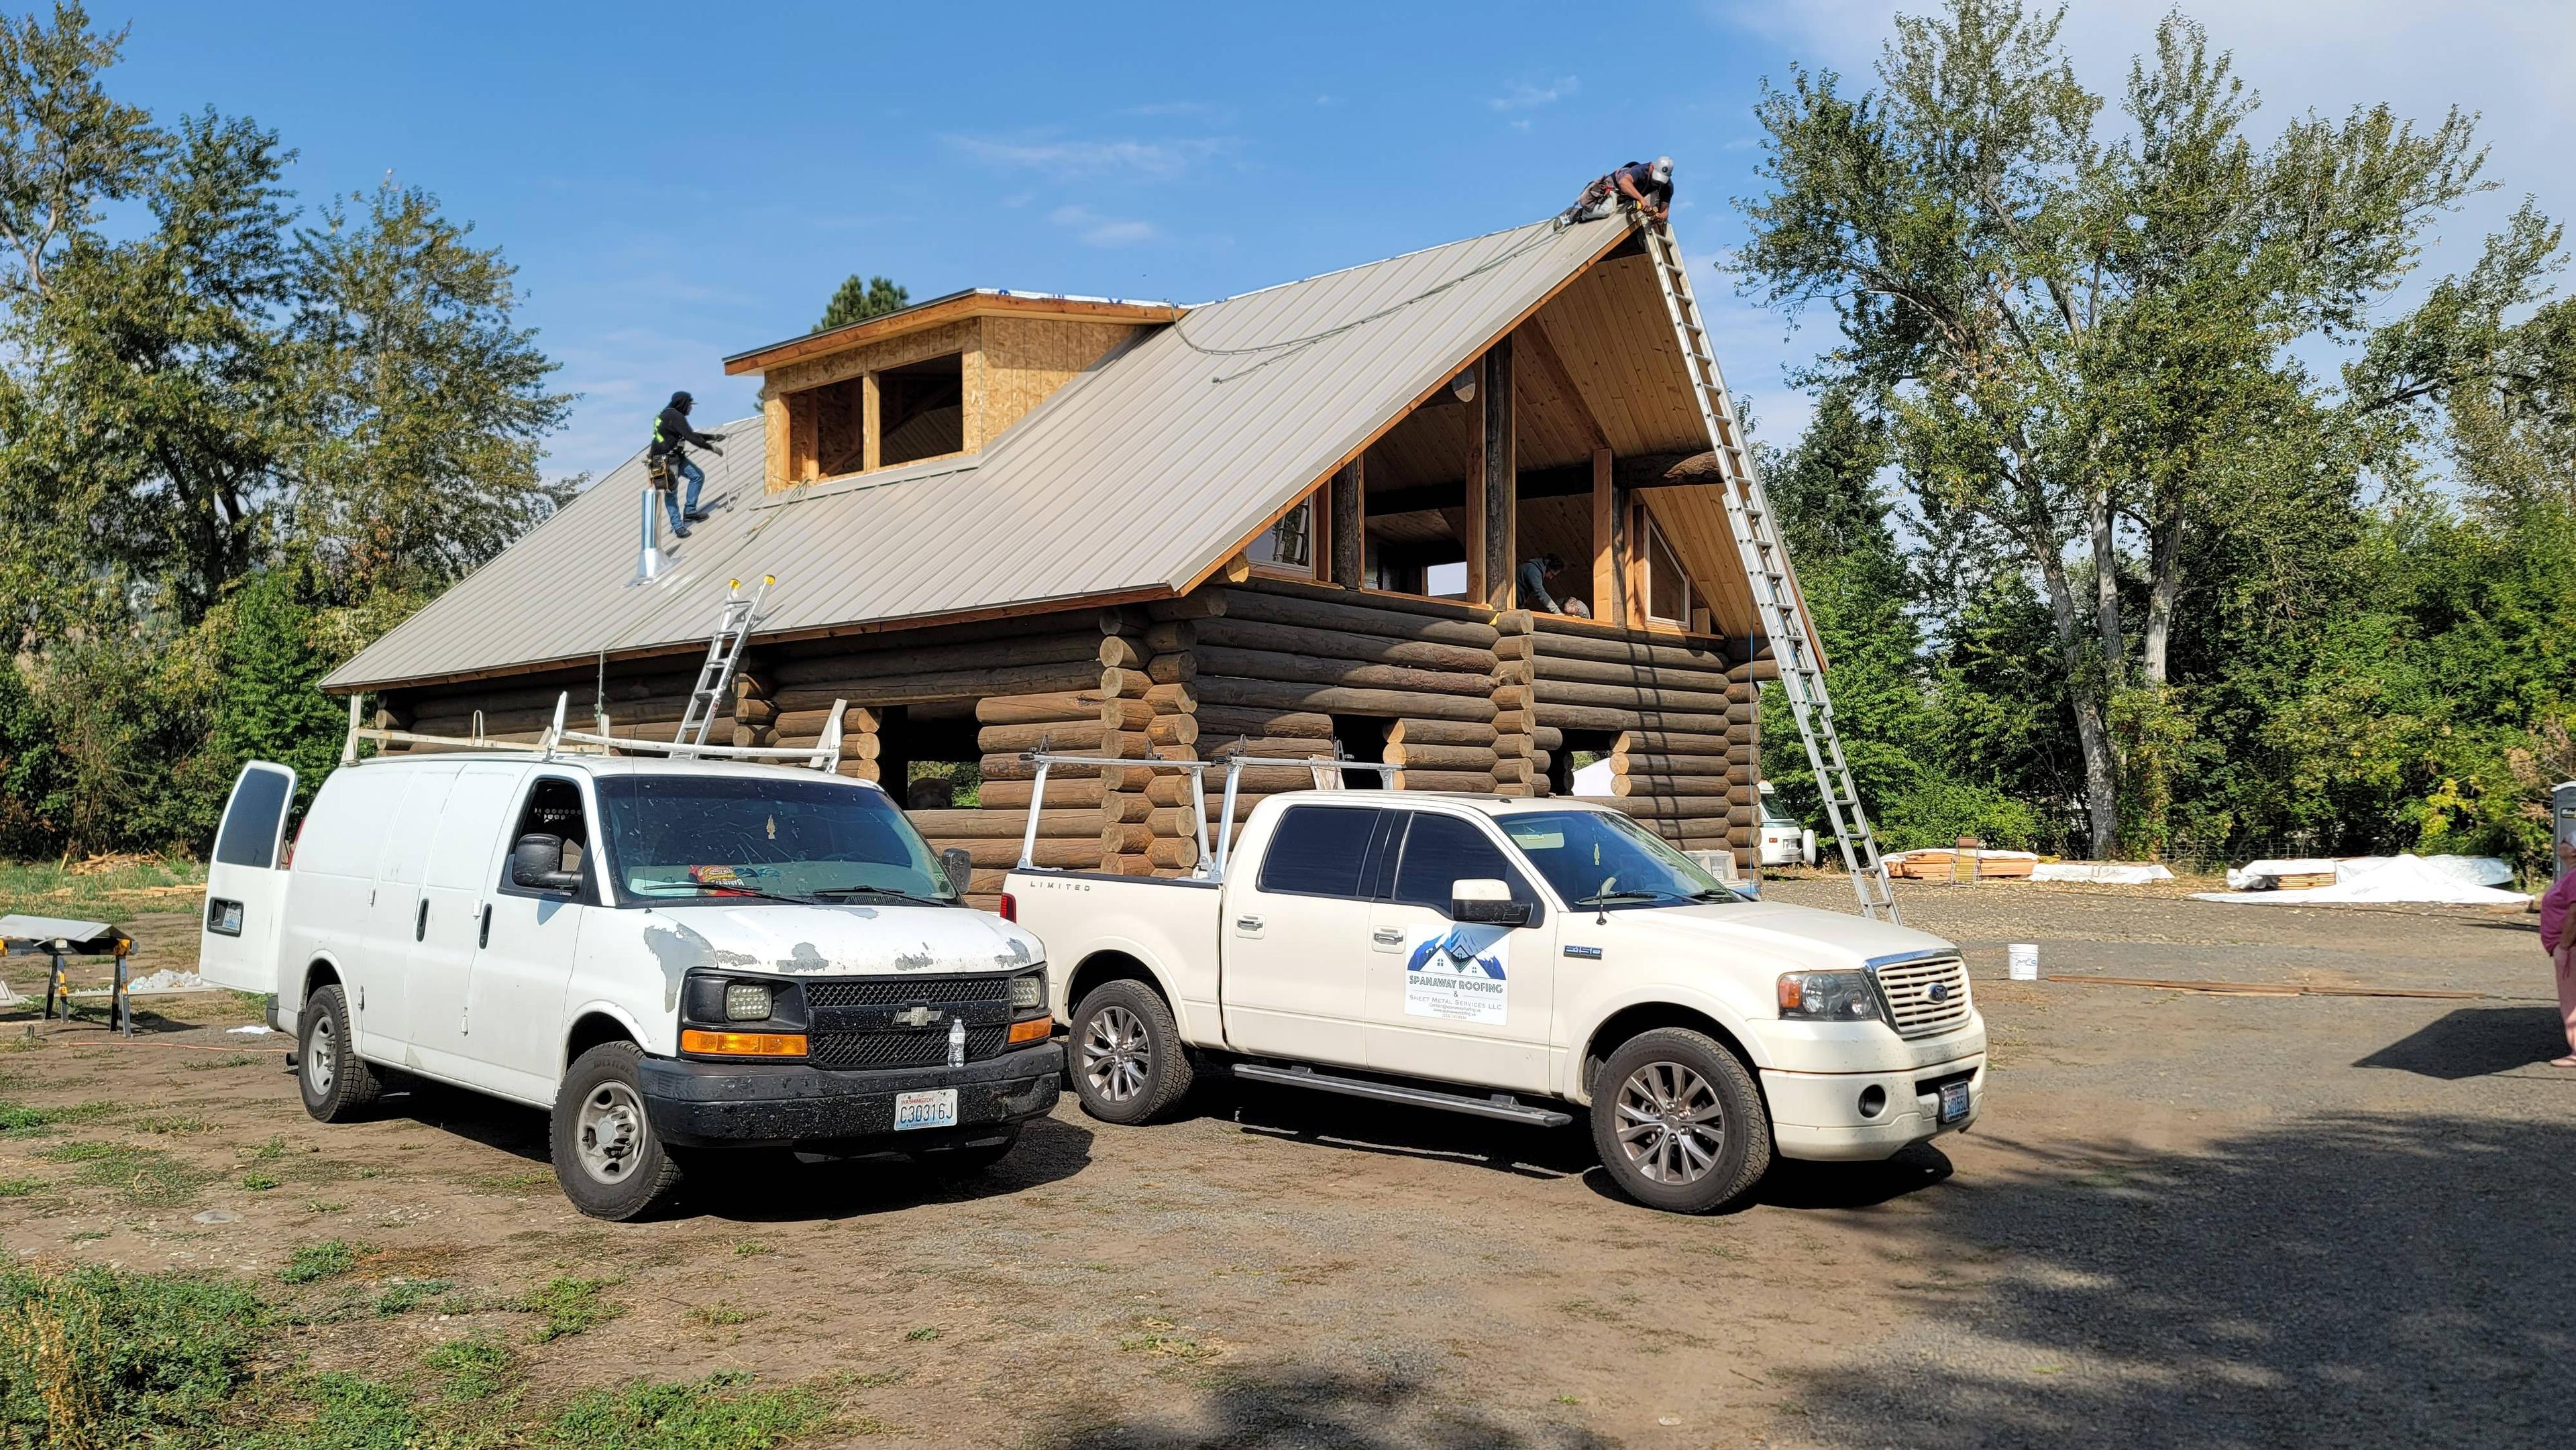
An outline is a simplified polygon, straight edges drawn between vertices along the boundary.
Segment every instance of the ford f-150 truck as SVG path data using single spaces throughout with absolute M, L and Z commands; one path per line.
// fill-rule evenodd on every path
M 1143 1124 L 1171 1110 L 1202 1071 L 1549 1126 L 1586 1112 L 1597 1152 L 1620 1187 L 1645 1205 L 1684 1213 L 1716 1210 L 1749 1194 L 1774 1158 L 1870 1160 L 1973 1122 L 1983 1099 L 1985 1032 L 1956 946 L 1889 922 L 1743 898 L 1623 813 L 1566 800 L 1327 789 L 1267 797 L 1251 811 L 1236 849 L 1186 880 L 1019 868 L 1006 877 L 1004 911 L 1047 944 L 1054 1015 L 1069 1027 L 1068 1070 L 1085 1110 L 1108 1123 Z

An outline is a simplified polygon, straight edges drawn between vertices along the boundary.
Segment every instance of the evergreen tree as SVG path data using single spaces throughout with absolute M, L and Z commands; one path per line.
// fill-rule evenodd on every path
M 899 311 L 908 305 L 908 291 L 884 276 L 873 276 L 863 281 L 855 272 L 841 284 L 830 300 L 825 311 L 813 330 L 819 332 Z

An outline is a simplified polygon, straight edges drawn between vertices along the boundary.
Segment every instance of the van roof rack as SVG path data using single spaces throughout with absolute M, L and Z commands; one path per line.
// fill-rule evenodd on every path
M 535 755 L 547 759 L 576 754 L 613 755 L 620 752 L 655 754 L 674 759 L 711 759 L 800 763 L 827 773 L 836 773 L 840 762 L 846 700 L 836 699 L 817 742 L 811 747 L 721 746 L 689 741 L 660 741 L 609 736 L 607 717 L 602 714 L 597 732 L 567 729 L 568 691 L 559 696 L 551 723 L 533 743 L 489 739 L 481 733 L 481 711 L 474 712 L 475 732 L 470 736 L 441 736 L 362 724 L 361 695 L 350 696 L 348 730 L 341 755 L 342 765 L 358 764 L 357 744 L 363 739 L 380 745 L 428 745 L 447 750 L 478 750 Z

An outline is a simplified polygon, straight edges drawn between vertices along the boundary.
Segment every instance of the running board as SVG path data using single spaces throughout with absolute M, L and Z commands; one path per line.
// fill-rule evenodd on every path
M 1237 1061 L 1232 1068 L 1237 1076 L 1257 1081 L 1294 1086 L 1395 1103 L 1443 1110 L 1543 1127 L 1561 1127 L 1573 1122 L 1570 1113 L 1522 1104 L 1509 1093 L 1478 1097 L 1323 1074 L 1305 1066 L 1281 1067 Z

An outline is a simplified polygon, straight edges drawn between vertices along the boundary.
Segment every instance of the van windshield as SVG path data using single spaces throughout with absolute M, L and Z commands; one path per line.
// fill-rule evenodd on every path
M 1681 902 L 1731 902 L 1743 900 L 1695 862 L 1622 813 L 1587 811 L 1543 811 L 1502 815 L 1496 823 L 1568 904 L 1581 909 L 1669 905 Z
M 882 793 L 861 787 L 822 781 L 652 775 L 611 777 L 598 781 L 607 845 L 621 891 L 656 900 L 770 896 L 846 899 L 882 894 L 948 902 L 957 894 L 915 829 Z

